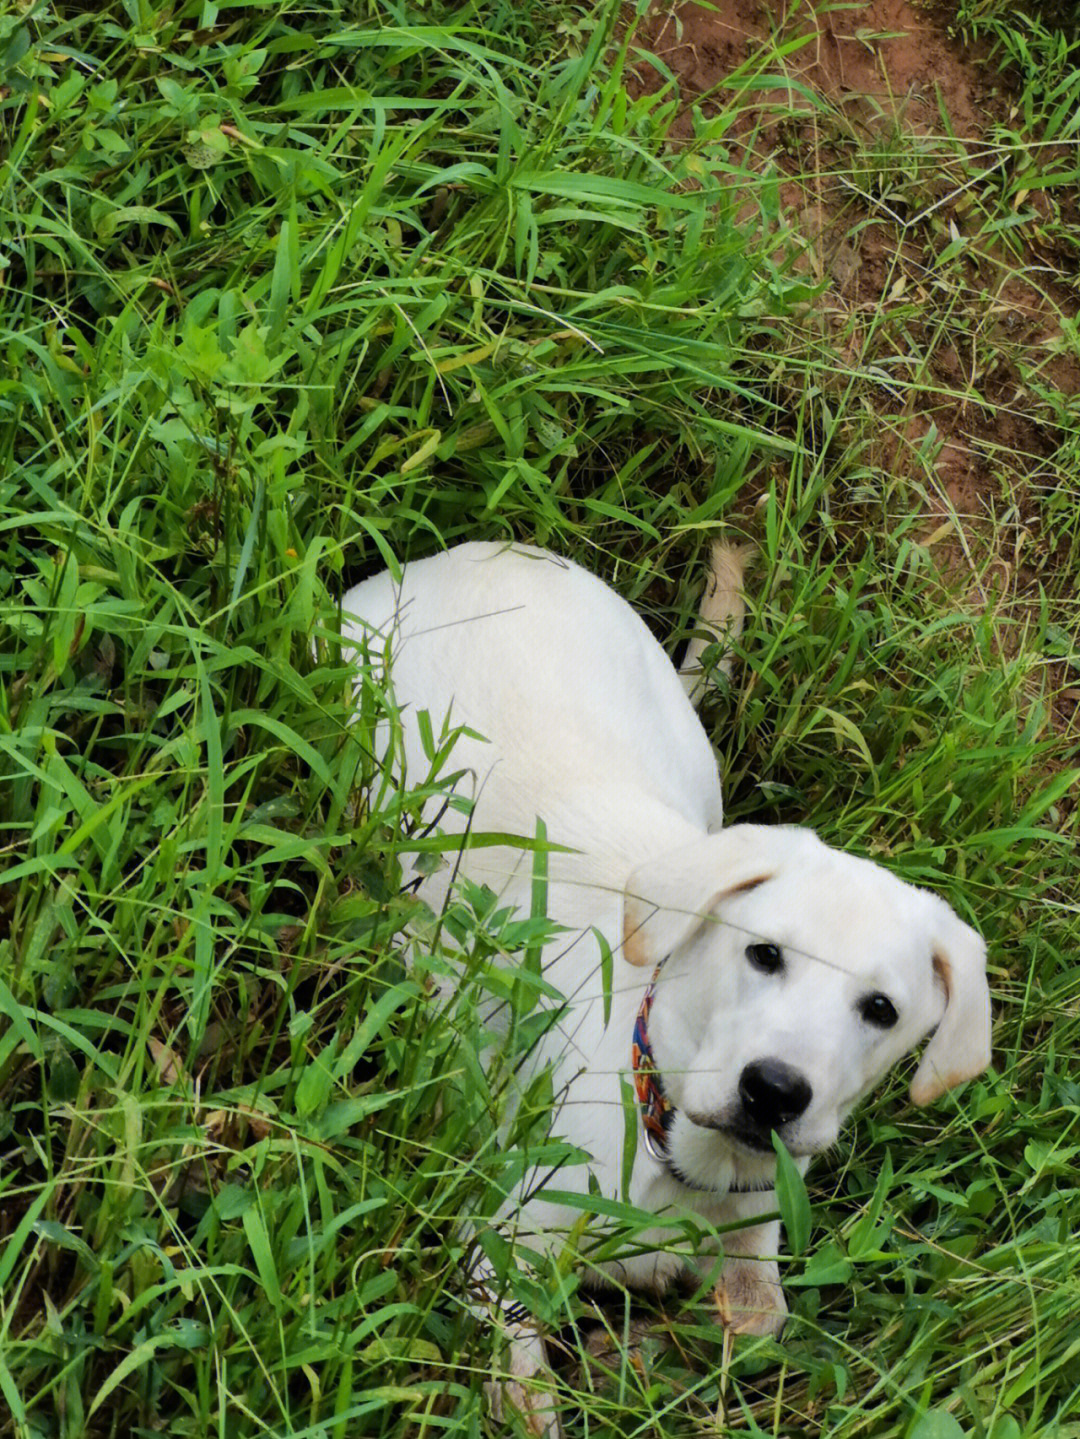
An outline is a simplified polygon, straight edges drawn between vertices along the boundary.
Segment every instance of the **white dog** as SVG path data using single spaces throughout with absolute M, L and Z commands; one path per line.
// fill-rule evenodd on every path
M 391 686 L 403 720 L 405 773 L 418 781 L 428 773 L 418 712 L 427 711 L 437 736 L 444 720 L 469 729 L 453 746 L 451 769 L 467 771 L 472 816 L 447 808 L 442 829 L 533 837 L 540 818 L 555 849 L 548 856 L 548 915 L 565 930 L 544 951 L 544 977 L 571 1002 L 537 1047 L 532 1063 L 552 1066 L 561 1103 L 552 1128 L 592 1157 L 578 1172 L 559 1171 L 558 1189 L 588 1195 L 590 1174 L 602 1195 L 619 1200 L 624 1169 L 623 1078 L 632 1078 L 637 1098 L 637 1143 L 628 1198 L 642 1210 L 694 1216 L 722 1234 L 721 1309 L 737 1332 L 779 1332 L 786 1310 L 777 1278 L 778 1223 L 763 1217 L 775 1212 L 773 1132 L 802 1166 L 834 1142 L 850 1109 L 894 1064 L 933 1030 L 910 1090 L 921 1106 L 984 1069 L 990 1059 L 990 1008 L 983 941 L 942 902 L 863 859 L 829 849 L 806 829 L 746 824 L 723 829 L 721 794 L 714 754 L 687 696 L 701 685 L 693 673 L 685 685 L 641 619 L 608 586 L 570 562 L 525 546 L 473 543 L 408 566 L 400 586 L 384 573 L 345 595 L 346 632 L 373 656 L 389 653 Z M 465 850 L 460 870 L 529 914 L 533 855 L 504 845 Z M 676 1252 L 668 1225 L 608 1267 L 616 1279 L 656 1291 L 702 1257 Z M 510 1365 L 535 1431 L 557 1432 L 528 1383 L 544 1360 L 539 1337 L 518 1312 Z M 580 1213 L 551 1201 L 541 1191 L 518 1204 L 519 1228 L 532 1246 L 561 1243 Z M 710 631 L 741 614 L 738 563 L 718 546 L 703 617 Z M 422 893 L 437 911 L 450 887 L 451 865 L 423 880 Z M 598 932 L 615 953 L 615 980 L 605 997 Z M 706 642 L 699 637 L 689 658 L 692 670 Z

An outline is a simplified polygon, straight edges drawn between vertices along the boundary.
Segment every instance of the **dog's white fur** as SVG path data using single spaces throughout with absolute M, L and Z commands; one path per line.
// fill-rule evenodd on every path
M 533 1055 L 534 1066 L 552 1065 L 562 1102 L 553 1129 L 593 1157 L 577 1172 L 559 1172 L 558 1188 L 588 1194 L 590 1173 L 604 1196 L 619 1198 L 624 1161 L 623 1091 L 636 1012 L 655 967 L 664 958 L 649 1023 L 654 1055 L 676 1110 L 667 1161 L 652 1158 L 638 1139 L 629 1198 L 645 1211 L 693 1216 L 719 1228 L 775 1211 L 775 1159 L 767 1137 L 747 1142 L 740 1082 L 749 1064 L 778 1058 L 805 1079 L 813 1094 L 804 1112 L 777 1129 L 800 1165 L 834 1142 L 850 1109 L 896 1061 L 934 1031 L 911 1086 L 912 1099 L 922 1105 L 985 1068 L 990 1056 L 990 1011 L 983 941 L 940 900 L 869 862 L 828 848 L 806 829 L 741 825 L 723 829 L 721 794 L 713 752 L 677 673 L 640 618 L 606 584 L 569 562 L 530 547 L 474 543 L 408 566 L 399 586 L 385 573 L 352 589 L 343 601 L 347 633 L 377 656 L 389 650 L 393 691 L 403 720 L 405 773 L 419 781 L 428 771 L 416 712 L 427 710 L 437 735 L 445 720 L 483 736 L 457 739 L 450 768 L 467 771 L 473 815 L 446 809 L 442 829 L 533 836 L 540 817 L 557 849 L 548 856 L 548 913 L 566 930 L 544 952 L 545 977 L 572 1002 Z M 722 1303 L 738 1331 L 777 1332 L 785 1311 L 777 1270 L 778 1225 L 767 1220 L 723 1235 Z M 527 914 L 531 900 L 532 855 L 508 846 L 466 850 L 460 869 Z M 706 631 L 688 657 L 690 693 L 701 689 L 697 665 L 710 633 L 739 615 L 739 558 L 720 548 L 703 610 Z M 669 1228 L 656 1228 L 656 1251 L 627 1254 L 609 1268 L 631 1285 L 662 1289 L 697 1256 L 675 1252 Z M 519 1212 L 530 1246 L 558 1243 L 578 1216 L 538 1193 Z M 899 1016 L 892 1028 L 875 1027 L 858 1006 L 875 993 L 887 996 Z M 607 1024 L 596 931 L 607 938 L 617 958 Z M 437 911 L 448 895 L 450 865 L 423 880 L 422 893 Z M 764 942 L 782 950 L 783 970 L 763 974 L 747 949 Z M 540 1348 L 524 1333 L 513 1361 L 519 1374 L 539 1364 Z

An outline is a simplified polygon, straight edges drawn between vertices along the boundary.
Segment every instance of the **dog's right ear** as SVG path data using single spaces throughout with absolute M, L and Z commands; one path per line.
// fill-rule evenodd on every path
M 623 956 L 635 966 L 653 966 L 690 940 L 706 921 L 713 910 L 726 897 L 756 888 L 774 876 L 792 832 L 768 826 L 736 825 L 703 837 L 693 844 L 644 863 L 631 873 L 624 895 Z

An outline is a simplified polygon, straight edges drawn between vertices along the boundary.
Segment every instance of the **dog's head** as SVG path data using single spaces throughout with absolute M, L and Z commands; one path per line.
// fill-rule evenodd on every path
M 644 864 L 629 877 L 624 904 L 623 954 L 634 964 L 653 967 L 666 958 L 650 1020 L 650 1038 L 667 1094 L 681 1114 L 669 1138 L 671 1165 L 696 1186 L 712 1187 L 734 1156 L 753 1170 L 772 1153 L 773 1130 L 794 1155 L 814 1155 L 835 1141 L 845 1116 L 895 1062 L 934 1031 L 911 1084 L 911 1098 L 922 1106 L 983 1070 L 990 1060 L 990 1005 L 983 942 L 940 898 L 904 883 L 874 863 L 829 849 L 809 830 L 744 825 L 728 828 L 684 850 Z

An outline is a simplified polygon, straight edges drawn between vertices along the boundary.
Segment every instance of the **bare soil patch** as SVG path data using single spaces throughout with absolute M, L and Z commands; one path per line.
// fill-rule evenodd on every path
M 678 77 L 685 108 L 676 134 L 692 135 L 691 104 L 707 115 L 730 103 L 733 88 L 748 98 L 731 133 L 745 161 L 779 171 L 786 219 L 806 243 L 805 266 L 825 288 L 812 319 L 848 370 L 872 377 L 864 392 L 881 422 L 869 455 L 876 467 L 926 492 L 926 540 L 936 542 L 950 572 L 962 567 L 980 594 L 995 570 L 994 590 L 1017 596 L 1054 560 L 1055 541 L 1044 529 L 1041 497 L 1058 479 L 1048 461 L 1060 442 L 1052 411 L 1041 397 L 1043 389 L 1080 392 L 1080 365 L 1059 350 L 1061 314 L 1076 317 L 1076 296 L 1040 225 L 1052 201 L 1037 188 L 1013 198 L 1016 225 L 990 237 L 986 220 L 1011 160 L 997 132 L 1010 118 L 1010 85 L 988 61 L 986 47 L 966 46 L 950 33 L 948 9 L 892 0 L 814 8 L 775 0 L 719 0 L 712 6 L 656 4 L 641 36 L 658 60 Z M 662 84 L 659 70 L 644 62 L 637 73 L 644 90 Z M 769 42 L 792 48 L 762 68 L 755 60 Z

